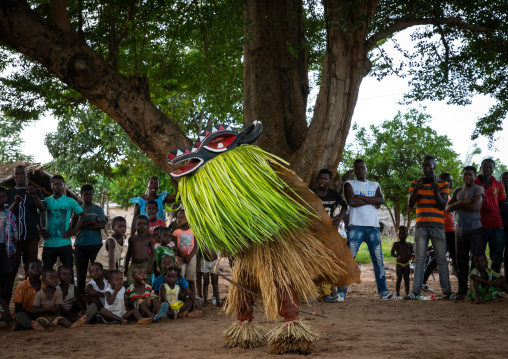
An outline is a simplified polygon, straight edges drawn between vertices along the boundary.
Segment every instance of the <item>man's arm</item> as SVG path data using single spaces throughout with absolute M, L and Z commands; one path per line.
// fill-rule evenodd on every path
M 423 186 L 422 180 L 420 179 L 419 178 L 409 197 L 408 202 L 408 206 L 412 208 L 413 207 L 416 205 L 418 193 L 418 190 L 422 188 Z
M 462 204 L 461 208 L 468 211 L 472 212 L 476 212 L 480 211 L 481 206 L 482 206 L 484 194 L 476 194 L 472 199 L 468 199 L 467 203 L 465 202 Z
M 434 193 L 434 195 L 436 202 L 436 207 L 440 210 L 445 210 L 447 201 L 449 196 L 445 193 L 441 193 L 441 187 L 435 182 L 431 183 L 431 187 Z
M 391 256 L 393 257 L 397 257 L 396 252 L 395 254 L 396 250 L 396 243 L 394 243 L 391 250 Z
M 69 238 L 76 235 L 77 232 L 83 223 L 86 217 L 82 211 L 79 215 L 78 213 L 79 219 L 76 225 L 71 229 L 67 231 L 63 234 L 63 238 Z
M 376 190 L 375 196 L 371 197 L 359 195 L 355 195 L 355 198 L 359 199 L 365 202 L 368 204 L 375 206 L 379 206 L 385 203 L 384 197 L 379 186 Z
M 38 210 L 42 213 L 43 212 L 46 210 L 46 205 L 38 195 L 36 190 L 33 186 L 29 185 L 26 190 L 28 194 L 32 196 L 34 199 L 34 201 Z

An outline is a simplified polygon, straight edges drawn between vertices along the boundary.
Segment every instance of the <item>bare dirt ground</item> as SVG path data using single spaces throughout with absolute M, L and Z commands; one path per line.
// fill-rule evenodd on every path
M 301 317 L 320 333 L 321 339 L 319 343 L 320 353 L 310 356 L 353 358 L 507 358 L 508 299 L 498 299 L 494 303 L 477 305 L 466 302 L 424 301 L 382 301 L 378 299 L 371 264 L 362 265 L 362 284 L 350 286 L 347 300 L 342 303 L 322 305 L 329 318 L 317 317 L 305 314 Z M 10 332 L 4 324 L 0 324 L 0 359 L 28 357 L 47 358 L 158 358 L 162 357 L 213 358 L 258 358 L 270 356 L 266 347 L 248 350 L 240 349 L 226 349 L 220 333 L 235 321 L 210 304 L 204 310 L 203 317 L 198 319 L 182 319 L 145 326 L 139 326 L 133 323 L 126 326 L 98 324 L 90 324 L 74 330 L 59 327 L 42 332 L 28 331 Z M 395 274 L 393 264 L 387 263 L 387 276 L 389 288 L 395 291 Z M 274 328 L 277 324 L 266 322 L 262 314 L 257 310 L 256 320 L 261 321 L 266 328 Z M 221 297 L 227 293 L 227 282 L 221 279 Z M 440 288 L 437 277 L 429 282 L 434 289 Z M 301 308 L 315 312 L 319 307 L 305 307 Z M 452 276 L 452 285 L 456 285 L 456 280 Z M 228 269 L 224 263 L 224 271 Z

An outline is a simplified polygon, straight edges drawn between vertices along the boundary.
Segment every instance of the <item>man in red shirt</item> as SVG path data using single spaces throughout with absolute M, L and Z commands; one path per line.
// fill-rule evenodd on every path
M 495 166 L 495 162 L 490 158 L 485 158 L 481 164 L 481 174 L 477 178 L 475 184 L 483 187 L 485 191 L 485 196 L 480 211 L 482 226 L 482 234 L 484 247 L 489 244 L 491 263 L 491 268 L 499 274 L 503 260 L 503 254 L 505 243 L 504 231 L 501 217 L 500 204 L 506 200 L 506 195 L 504 185 L 492 176 Z

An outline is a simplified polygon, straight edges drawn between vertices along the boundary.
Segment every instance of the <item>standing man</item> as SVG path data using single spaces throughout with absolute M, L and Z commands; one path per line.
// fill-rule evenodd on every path
M 415 243 L 415 273 L 412 293 L 403 298 L 409 300 L 419 299 L 421 293 L 423 281 L 425 260 L 429 239 L 432 241 L 435 257 L 437 261 L 440 283 L 443 294 L 443 299 L 456 299 L 456 294 L 452 293 L 449 278 L 449 273 L 446 255 L 446 240 L 444 224 L 444 212 L 449 196 L 450 189 L 448 182 L 435 178 L 436 161 L 434 157 L 430 156 L 426 156 L 423 161 L 422 166 L 423 178 L 413 181 L 409 189 L 409 198 L 408 203 L 409 207 L 416 207 L 416 215 L 417 215 L 414 239 Z
M 77 274 L 77 286 L 80 294 L 84 294 L 86 279 L 89 263 L 95 262 L 98 253 L 102 247 L 103 243 L 100 229 L 104 229 L 106 222 L 104 212 L 100 206 L 93 204 L 94 190 L 93 185 L 87 184 L 81 187 L 81 196 L 83 200 L 82 210 L 82 214 L 85 218 L 83 223 L 80 227 L 77 234 L 75 242 L 75 262 Z M 74 217 L 73 224 L 75 225 L 78 221 L 78 217 Z
M 47 209 L 46 214 L 45 221 L 43 221 L 45 229 L 41 231 L 44 241 L 42 256 L 43 270 L 53 268 L 59 257 L 62 264 L 73 268 L 73 255 L 71 237 L 76 235 L 77 231 L 86 217 L 81 215 L 75 228 L 69 229 L 69 225 L 72 213 L 75 212 L 78 216 L 84 211 L 75 200 L 64 195 L 65 187 L 65 183 L 62 175 L 53 175 L 51 178 L 51 184 L 53 192 L 52 196 L 45 199 Z M 72 275 L 73 281 L 74 283 L 74 276 Z
M 27 172 L 26 167 L 22 165 L 18 165 L 14 169 L 15 188 L 7 190 L 8 200 L 10 205 L 9 209 L 13 212 L 17 219 L 17 223 L 19 234 L 19 240 L 14 260 L 14 265 L 16 274 L 22 257 L 26 275 L 28 269 L 27 265 L 29 261 L 38 257 L 38 246 L 40 238 L 39 229 L 39 216 L 38 211 L 42 213 L 46 210 L 44 197 L 41 191 L 28 184 Z
M 379 221 L 377 213 L 377 208 L 385 202 L 379 183 L 366 180 L 367 168 L 365 162 L 361 159 L 354 160 L 354 172 L 357 179 L 345 182 L 344 187 L 344 192 L 348 206 L 349 214 L 348 239 L 348 245 L 355 259 L 361 243 L 366 242 L 372 262 L 379 297 L 384 300 L 390 300 L 394 298 L 387 288 L 379 226 Z M 347 292 L 347 285 L 344 289 L 344 297 Z
M 495 163 L 490 157 L 482 161 L 480 170 L 482 174 L 477 177 L 475 184 L 483 187 L 485 191 L 485 196 L 480 211 L 482 227 L 482 233 L 484 249 L 489 245 L 491 261 L 491 269 L 498 273 L 501 271 L 501 266 L 503 262 L 503 255 L 505 243 L 503 224 L 501 217 L 501 213 L 500 206 L 506 199 L 505 189 L 503 184 L 492 177 L 495 167 Z

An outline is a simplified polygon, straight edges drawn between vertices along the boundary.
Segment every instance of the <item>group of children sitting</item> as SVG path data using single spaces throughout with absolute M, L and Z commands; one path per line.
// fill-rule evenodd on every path
M 84 293 L 80 293 L 73 283 L 73 272 L 71 267 L 61 265 L 58 270 L 50 269 L 42 270 L 42 262 L 37 259 L 28 263 L 28 277 L 17 286 L 13 298 L 15 306 L 16 320 L 12 319 L 8 303 L 0 302 L 0 314 L 3 320 L 14 329 L 44 329 L 57 325 L 75 329 L 88 322 L 98 320 L 107 323 L 127 324 L 129 320 L 135 319 L 139 324 L 157 323 L 164 318 L 196 318 L 201 316 L 202 303 L 206 306 L 209 282 L 211 276 L 215 306 L 222 306 L 219 296 L 218 276 L 214 271 L 218 258 L 216 253 L 212 251 L 198 250 L 194 235 L 187 222 L 184 209 L 177 210 L 176 230 L 160 225 L 154 226 L 155 219 L 150 215 L 158 210 L 156 201 L 147 202 L 147 215 L 138 215 L 135 219 L 135 233 L 129 238 L 128 247 L 124 262 L 124 272 L 119 271 L 126 230 L 126 222 L 124 217 L 115 217 L 112 221 L 112 234 L 104 243 L 97 256 L 96 261 L 89 266 L 88 271 L 91 279 L 87 284 Z M 198 285 L 197 298 L 195 285 L 196 281 Z M 204 287 L 200 287 L 204 277 Z
M 492 300 L 501 292 L 508 293 L 508 285 L 504 277 L 488 267 L 488 262 L 485 254 L 481 254 L 474 257 L 474 266 L 470 273 L 470 285 L 465 299 L 469 301 L 473 301 L 477 304 Z M 406 241 L 408 236 L 407 229 L 405 226 L 399 226 L 398 237 L 399 241 L 395 242 L 392 247 L 391 255 L 396 258 L 396 291 L 397 299 L 403 299 L 400 295 L 400 290 L 402 279 L 404 279 L 405 289 L 406 296 L 409 294 L 410 262 L 414 257 L 414 248 L 413 244 Z

